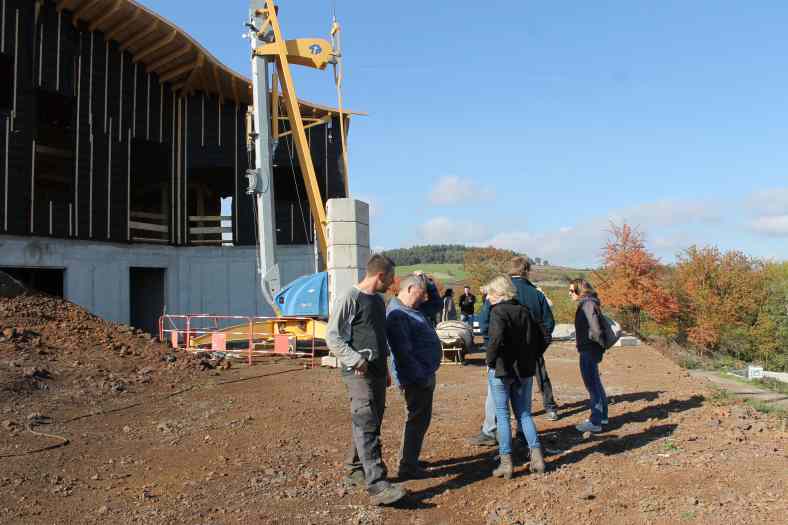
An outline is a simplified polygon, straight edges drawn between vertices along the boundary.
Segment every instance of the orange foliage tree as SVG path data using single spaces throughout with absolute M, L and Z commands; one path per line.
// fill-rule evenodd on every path
M 702 350 L 720 350 L 722 345 L 725 352 L 740 355 L 748 352 L 753 331 L 758 329 L 759 313 L 767 295 L 765 276 L 762 263 L 738 251 L 721 252 L 715 247 L 700 248 L 693 246 L 678 256 L 675 277 L 681 304 L 679 327 L 683 335 Z
M 516 253 L 510 250 L 504 250 L 491 247 L 473 248 L 466 250 L 464 257 L 464 269 L 467 275 L 466 282 L 472 288 L 472 293 L 476 294 L 480 293 L 479 288 L 488 283 L 494 276 L 507 272 L 508 264 L 512 257 L 516 256 Z
M 659 260 L 646 249 L 643 234 L 625 223 L 620 226 L 611 223 L 610 235 L 603 251 L 604 264 L 597 287 L 600 297 L 604 304 L 621 312 L 623 328 L 638 332 L 640 327 L 641 314 L 645 313 L 660 324 L 675 318 L 678 312 L 678 302 L 664 285 L 665 271 Z

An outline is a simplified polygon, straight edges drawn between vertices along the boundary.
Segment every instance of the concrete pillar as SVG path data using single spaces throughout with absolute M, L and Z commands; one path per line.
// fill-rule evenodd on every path
M 370 253 L 369 216 L 369 205 L 364 202 L 349 198 L 330 199 L 327 204 L 327 220 L 328 252 L 327 263 L 330 304 L 363 278 Z

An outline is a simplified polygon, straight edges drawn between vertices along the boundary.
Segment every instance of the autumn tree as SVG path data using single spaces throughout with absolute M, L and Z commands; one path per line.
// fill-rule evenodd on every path
M 465 252 L 464 263 L 464 267 L 467 277 L 466 281 L 475 294 L 479 293 L 479 288 L 489 282 L 494 276 L 505 272 L 508 268 L 508 264 L 512 257 L 516 256 L 516 253 L 510 250 L 504 250 L 491 247 L 484 248 L 470 248 Z
M 738 251 L 721 252 L 715 247 L 700 247 L 693 246 L 678 256 L 675 274 L 681 308 L 678 327 L 688 340 L 703 351 L 721 350 L 745 359 L 752 351 L 756 333 L 772 330 L 774 326 L 773 320 L 761 313 L 767 296 L 766 280 L 762 263 Z
M 609 233 L 609 237 L 602 254 L 604 266 L 598 274 L 599 279 L 597 287 L 602 303 L 619 311 L 623 316 L 621 320 L 624 328 L 638 332 L 640 327 L 641 314 L 645 313 L 659 323 L 663 323 L 675 317 L 678 311 L 678 305 L 674 297 L 663 284 L 664 268 L 660 265 L 659 260 L 646 249 L 643 234 L 636 229 L 625 223 L 620 226 L 612 223 Z

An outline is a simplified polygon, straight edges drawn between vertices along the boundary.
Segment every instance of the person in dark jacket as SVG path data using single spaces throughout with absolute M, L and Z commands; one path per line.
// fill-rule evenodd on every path
M 591 283 L 583 279 L 575 279 L 570 282 L 569 293 L 573 301 L 577 302 L 577 307 L 575 315 L 575 325 L 576 343 L 579 354 L 579 362 L 581 375 L 585 386 L 589 394 L 591 415 L 589 420 L 575 426 L 579 432 L 602 432 L 602 424 L 608 424 L 608 404 L 606 394 L 600 378 L 598 365 L 602 361 L 604 350 L 604 336 L 600 321 L 601 311 L 599 299 Z
M 445 290 L 444 295 L 442 299 L 442 308 L 439 322 L 452 321 L 457 320 L 456 308 L 453 297 L 453 289 L 449 288 Z
M 509 274 L 517 290 L 517 299 L 519 303 L 529 308 L 535 321 L 541 324 L 545 334 L 552 335 L 555 325 L 553 314 L 546 296 L 530 282 L 529 278 L 531 263 L 527 256 L 518 256 L 511 259 L 509 265 Z M 552 421 L 558 420 L 557 405 L 554 397 L 551 383 L 546 366 L 543 351 L 538 355 L 536 375 L 542 397 L 545 419 Z
M 425 282 L 426 298 L 420 305 L 418 309 L 433 325 L 433 326 L 437 324 L 437 319 L 443 307 L 443 301 L 438 290 L 437 286 L 432 278 L 428 275 L 420 271 L 417 271 L 413 273 Z
M 488 380 L 495 403 L 499 445 L 500 465 L 493 472 L 494 477 L 512 478 L 512 439 L 509 408 L 510 402 L 516 419 L 523 430 L 530 450 L 530 471 L 544 473 L 544 460 L 537 432 L 531 414 L 532 379 L 535 373 L 541 335 L 539 329 L 532 320 L 529 310 L 514 299 L 517 292 L 509 276 L 502 275 L 495 278 L 487 285 L 489 302 L 492 306 L 490 315 L 489 340 L 486 351 L 486 363 L 488 367 Z
M 461 314 L 461 320 L 469 324 L 474 314 L 476 298 L 470 291 L 470 287 L 466 286 L 464 288 L 464 292 L 459 299 L 459 303 Z
M 435 374 L 440 365 L 442 353 L 440 340 L 433 326 L 417 308 L 426 299 L 425 281 L 416 275 L 409 275 L 401 281 L 399 294 L 390 300 L 386 315 L 386 332 L 393 359 L 393 379 L 404 395 L 406 406 L 406 421 L 403 431 L 400 453 L 399 480 L 423 478 L 428 474 L 425 469 L 419 465 L 419 457 L 425 436 L 431 421 L 433 398 L 436 382 Z

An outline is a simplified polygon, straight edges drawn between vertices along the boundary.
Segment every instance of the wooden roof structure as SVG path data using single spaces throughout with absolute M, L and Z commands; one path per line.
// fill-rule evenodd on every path
M 71 11 L 73 25 L 82 24 L 90 31 L 102 31 L 106 39 L 116 41 L 122 50 L 131 53 L 134 62 L 144 66 L 147 72 L 158 74 L 159 81 L 171 83 L 174 91 L 187 94 L 198 90 L 217 95 L 222 99 L 246 105 L 252 105 L 252 88 L 250 80 L 223 64 L 192 37 L 174 24 L 134 0 L 57 0 L 57 9 Z M 337 109 L 299 100 L 304 116 L 316 117 L 339 113 Z M 345 114 L 355 113 L 344 109 Z

